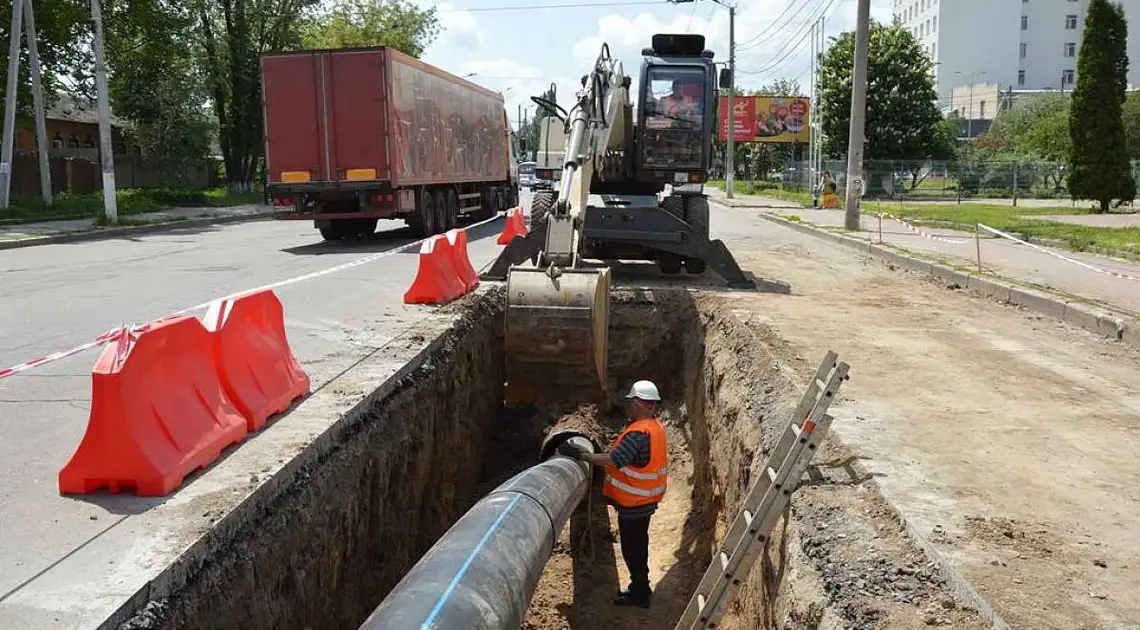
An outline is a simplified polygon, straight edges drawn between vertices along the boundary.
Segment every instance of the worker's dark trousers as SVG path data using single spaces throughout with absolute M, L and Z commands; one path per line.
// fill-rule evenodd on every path
M 635 595 L 646 595 L 650 593 L 648 562 L 649 556 L 649 531 L 650 515 L 630 518 L 618 517 L 620 543 L 622 554 L 631 577 L 630 592 Z

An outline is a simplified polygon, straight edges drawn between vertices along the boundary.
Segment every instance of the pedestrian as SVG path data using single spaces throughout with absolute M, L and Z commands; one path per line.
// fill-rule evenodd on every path
M 661 396 L 655 384 L 647 379 L 635 382 L 627 394 L 629 416 L 627 426 L 614 441 L 609 452 L 596 454 L 582 452 L 572 444 L 566 443 L 559 447 L 558 453 L 605 468 L 605 476 L 602 493 L 607 502 L 614 506 L 618 517 L 620 545 L 630 577 L 629 589 L 620 590 L 614 603 L 619 606 L 650 607 L 652 592 L 649 582 L 649 521 L 665 494 L 667 483 L 667 462 L 668 456 L 666 430 L 660 419 Z

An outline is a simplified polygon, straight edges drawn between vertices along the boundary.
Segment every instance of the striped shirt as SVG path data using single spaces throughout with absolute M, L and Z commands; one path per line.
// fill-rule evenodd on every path
M 650 459 L 650 435 L 645 432 L 638 431 L 629 433 L 624 437 L 609 454 L 610 459 L 615 467 L 620 468 L 627 466 L 640 467 L 648 466 Z M 619 518 L 634 518 L 647 517 L 656 511 L 657 504 L 652 504 L 630 508 L 621 507 L 610 501 L 617 511 Z

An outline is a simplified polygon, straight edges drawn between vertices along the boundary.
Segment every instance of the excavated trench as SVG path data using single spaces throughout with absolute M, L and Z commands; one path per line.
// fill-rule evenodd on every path
M 140 601 L 118 628 L 357 628 L 422 554 L 480 497 L 513 474 L 537 462 L 543 440 L 553 427 L 586 429 L 599 443 L 608 443 L 622 426 L 621 410 L 589 407 L 555 409 L 505 408 L 502 404 L 502 290 L 471 298 L 432 356 L 384 394 L 367 398 L 342 420 L 334 444 L 316 453 L 303 453 L 276 497 L 211 544 L 209 559 L 189 568 L 181 585 Z M 627 578 L 616 541 L 616 521 L 596 499 L 582 505 L 561 534 L 522 626 L 532 630 L 620 628 L 670 629 L 683 609 L 751 480 L 781 431 L 819 357 L 801 357 L 726 295 L 632 290 L 613 293 L 609 366 L 614 392 L 643 377 L 655 381 L 669 401 L 666 419 L 670 437 L 670 489 L 651 525 L 651 577 L 656 593 L 652 610 L 613 608 L 611 598 Z M 901 534 L 901 527 L 853 457 L 831 439 L 815 458 L 814 466 L 722 626 L 741 629 L 979 627 L 972 612 L 959 608 L 929 563 Z

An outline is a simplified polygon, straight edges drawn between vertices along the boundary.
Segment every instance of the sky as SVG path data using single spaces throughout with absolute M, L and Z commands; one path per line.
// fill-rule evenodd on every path
M 529 96 L 541 94 L 552 82 L 557 85 L 558 102 L 564 106 L 580 86 L 579 78 L 590 70 L 604 43 L 608 44 L 613 55 L 621 59 L 626 73 L 636 78 L 640 68 L 640 49 L 649 46 L 653 33 L 700 33 L 706 36 L 706 47 L 716 53 L 715 62 L 728 60 L 729 13 L 726 7 L 708 0 L 673 5 L 664 0 L 458 0 L 437 4 L 419 0 L 424 6 L 435 6 L 443 32 L 422 56 L 425 61 L 497 91 L 503 91 L 513 127 L 520 103 L 533 118 L 535 107 Z M 856 0 L 738 0 L 736 16 L 737 86 L 743 89 L 756 89 L 778 78 L 797 79 L 806 95 L 810 80 L 811 25 L 824 16 L 824 33 L 828 38 L 855 27 Z M 871 0 L 871 18 L 889 22 L 893 0 Z

